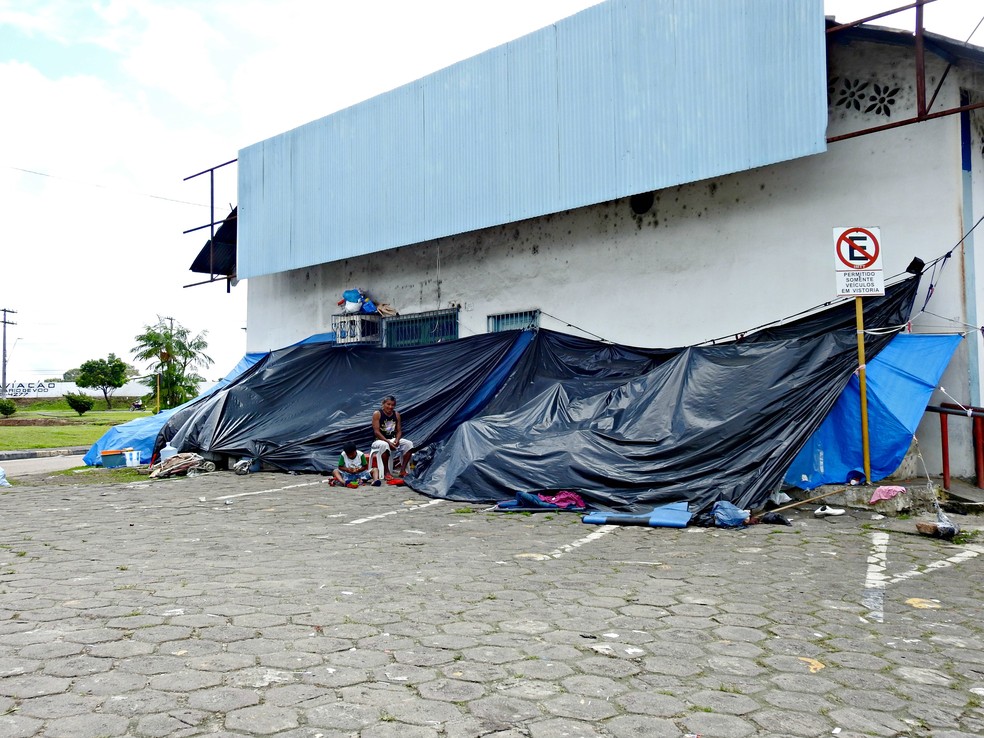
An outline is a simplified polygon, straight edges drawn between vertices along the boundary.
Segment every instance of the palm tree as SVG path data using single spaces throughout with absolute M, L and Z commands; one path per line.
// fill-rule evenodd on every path
M 206 330 L 192 337 L 190 331 L 172 318 L 158 316 L 157 324 L 144 326 L 144 332 L 134 337 L 138 344 L 131 350 L 138 360 L 148 361 L 155 376 L 147 377 L 146 385 L 156 391 L 158 376 L 160 384 L 160 401 L 163 408 L 175 407 L 197 396 L 199 384 L 205 379 L 196 372 L 213 364 L 213 360 L 203 352 L 207 349 Z

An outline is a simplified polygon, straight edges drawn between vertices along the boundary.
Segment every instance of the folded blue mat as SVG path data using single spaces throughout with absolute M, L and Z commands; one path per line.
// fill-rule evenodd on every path
M 582 522 L 588 524 L 611 525 L 637 525 L 641 526 L 682 528 L 686 527 L 692 517 L 686 501 L 680 501 L 657 507 L 649 512 L 637 514 L 617 513 L 593 513 L 583 516 Z

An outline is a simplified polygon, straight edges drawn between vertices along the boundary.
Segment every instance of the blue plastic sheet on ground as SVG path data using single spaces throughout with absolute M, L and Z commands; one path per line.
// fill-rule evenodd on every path
M 615 513 L 592 513 L 584 516 L 581 521 L 587 524 L 610 525 L 633 525 L 653 527 L 661 527 L 682 528 L 686 527 L 692 516 L 686 501 L 681 501 L 659 506 L 648 512 L 639 514 Z
M 878 481 L 892 474 L 903 460 L 933 392 L 962 336 L 958 335 L 929 335 L 899 334 L 866 365 L 866 386 L 870 458 L 872 481 Z M 829 414 L 792 462 L 784 478 L 785 483 L 807 490 L 826 484 L 844 484 L 852 470 L 864 469 L 861 433 L 859 377 L 854 375 Z

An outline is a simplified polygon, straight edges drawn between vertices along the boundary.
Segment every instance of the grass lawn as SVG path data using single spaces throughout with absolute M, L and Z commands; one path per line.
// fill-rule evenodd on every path
M 132 412 L 126 409 L 100 410 L 99 405 L 106 405 L 103 401 L 82 416 L 69 408 L 62 398 L 35 402 L 25 407 L 19 406 L 16 412 L 10 417 L 11 421 L 32 421 L 32 425 L 0 425 L 0 451 L 81 446 L 92 446 L 110 427 L 150 415 L 150 411 Z M 113 405 L 125 408 L 129 405 L 129 400 L 115 399 Z

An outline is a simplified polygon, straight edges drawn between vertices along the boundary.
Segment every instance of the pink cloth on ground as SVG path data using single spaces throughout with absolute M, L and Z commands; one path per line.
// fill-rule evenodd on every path
M 537 494 L 541 500 L 557 505 L 562 508 L 570 507 L 583 508 L 586 506 L 582 498 L 574 492 L 564 490 L 555 495 Z
M 888 500 L 906 491 L 904 487 L 900 486 L 879 486 L 874 492 L 868 504 L 873 504 L 881 500 Z

